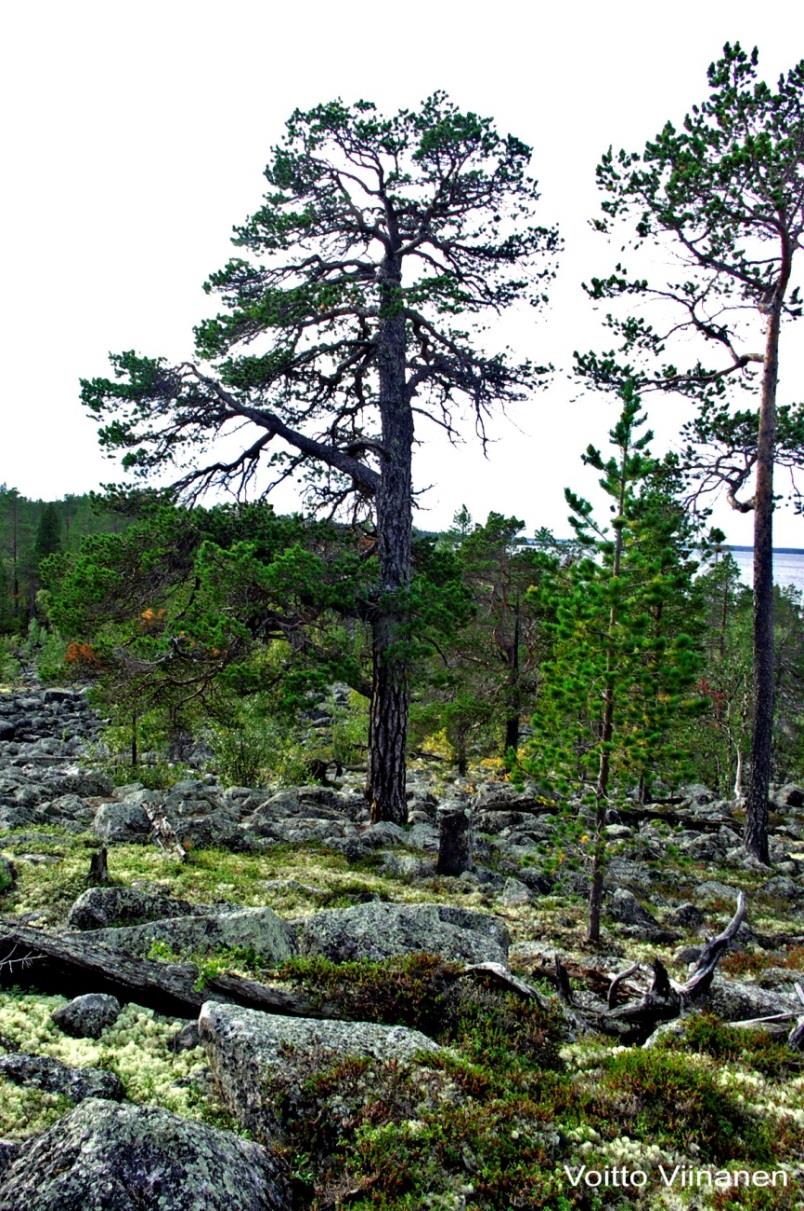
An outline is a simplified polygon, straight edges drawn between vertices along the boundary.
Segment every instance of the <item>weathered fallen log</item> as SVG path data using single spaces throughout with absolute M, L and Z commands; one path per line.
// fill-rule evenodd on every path
M 797 1023 L 791 1031 L 787 1041 L 789 1046 L 796 1049 L 804 1050 L 804 1014 L 798 1018 Z M 804 987 L 799 983 L 795 983 L 796 994 L 804 1007 Z
M 313 1006 L 303 996 L 234 975 L 222 975 L 203 982 L 195 965 L 188 963 L 175 964 L 135 958 L 81 936 L 64 937 L 6 920 L 0 920 L 0 985 L 30 987 L 43 992 L 73 996 L 88 992 L 107 992 L 126 1002 L 134 1002 L 162 1013 L 180 1017 L 196 1017 L 204 1000 L 220 1000 L 284 1015 L 323 1018 L 341 1016 L 334 1007 Z
M 694 831 L 717 831 L 724 827 L 734 828 L 734 818 L 722 814 L 708 818 L 692 817 L 685 811 L 665 810 L 662 805 L 680 806 L 686 802 L 683 798 L 668 798 L 649 805 L 629 807 L 619 805 L 610 811 L 608 823 L 620 820 L 624 823 L 639 824 L 648 821 L 660 821 Z M 528 795 L 520 798 L 476 805 L 475 811 L 486 813 L 501 812 L 516 812 L 536 816 L 560 812 L 562 806 L 556 801 L 534 799 Z
M 73 996 L 87 992 L 108 992 L 125 1002 L 133 1002 L 171 1016 L 195 1018 L 205 1000 L 220 1000 L 280 1015 L 324 1019 L 344 1019 L 344 1012 L 332 1004 L 309 1001 L 302 995 L 231 974 L 221 974 L 201 984 L 198 967 L 190 963 L 169 963 L 136 958 L 81 935 L 56 935 L 8 920 L 0 920 L 0 986 L 29 986 L 43 992 Z M 478 977 L 544 1005 L 538 992 L 501 965 L 492 962 L 467 966 L 454 979 Z
M 724 930 L 706 943 L 699 960 L 686 982 L 680 985 L 673 982 L 659 959 L 653 960 L 653 981 L 640 1000 L 609 1009 L 607 1017 L 614 1033 L 634 1042 L 643 1042 L 658 1025 L 679 1016 L 684 1010 L 703 996 L 710 986 L 718 963 L 745 919 L 747 905 L 744 893 L 739 892 L 736 912 Z M 613 999 L 612 992 L 625 978 L 633 973 L 633 967 L 614 978 L 609 994 L 609 1005 Z M 600 1021 L 601 1029 L 606 1030 L 606 1018 Z
M 493 962 L 485 962 L 468 966 L 459 974 L 458 978 L 477 977 L 485 978 L 489 982 L 508 991 L 514 992 L 526 999 L 535 1000 L 540 1006 L 545 1007 L 545 1003 L 539 992 L 535 988 L 511 973 L 509 969 L 499 963 Z
M 581 1029 L 610 1034 L 627 1043 L 642 1043 L 660 1023 L 676 1018 L 708 990 L 718 963 L 745 919 L 746 899 L 741 891 L 734 916 L 725 929 L 707 943 L 696 966 L 685 983 L 680 985 L 671 980 L 665 967 L 658 958 L 652 964 L 652 982 L 644 993 L 631 980 L 642 968 L 641 963 L 634 963 L 612 977 L 599 968 L 570 961 L 562 962 L 556 953 L 550 966 L 546 958 L 531 967 L 532 973 L 546 976 L 552 980 L 562 1001 L 571 1008 Z M 579 1004 L 572 991 L 570 977 L 584 983 L 589 991 L 606 998 L 607 1008 Z M 617 1002 L 623 993 L 632 998 L 618 1007 Z M 791 1020 L 798 1015 L 790 1014 L 786 1020 Z
M 641 970 L 641 963 L 636 962 L 613 978 L 610 983 L 607 995 L 607 1004 L 609 1009 L 615 1009 L 617 1002 L 617 997 L 621 987 L 627 979 Z
M 661 821 L 674 826 L 680 826 L 687 830 L 694 831 L 719 831 L 722 827 L 735 828 L 735 822 L 731 817 L 723 816 L 697 818 L 691 817 L 683 811 L 678 812 L 674 811 L 654 810 L 649 807 L 637 808 L 627 808 L 617 806 L 615 814 L 625 823 L 641 823 L 649 821 Z
M 561 958 L 556 954 L 551 957 L 546 955 L 533 957 L 527 960 L 528 972 L 529 976 L 547 979 L 553 984 L 562 1000 L 569 1004 L 573 1002 L 572 981 L 581 984 L 591 992 L 601 996 L 606 996 L 612 980 L 611 974 L 600 966 L 594 966 L 585 962 L 579 962 L 569 958 Z M 632 995 L 638 995 L 640 990 L 637 986 L 623 983 L 622 990 Z

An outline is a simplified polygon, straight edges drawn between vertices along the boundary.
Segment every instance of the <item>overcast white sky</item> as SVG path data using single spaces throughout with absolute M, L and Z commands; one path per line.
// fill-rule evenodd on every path
M 529 327 L 516 326 L 512 338 L 524 355 L 566 366 L 573 348 L 604 343 L 579 282 L 610 265 L 613 256 L 585 225 L 597 206 L 593 167 L 608 144 L 637 149 L 670 118 L 677 120 L 706 93 L 705 70 L 727 40 L 759 45 L 761 71 L 773 80 L 804 52 L 804 10 L 794 3 L 680 0 L 669 6 L 624 0 L 603 3 L 458 3 L 446 0 L 377 4 L 312 0 L 296 7 L 257 0 L 42 0 L 4 6 L 0 55 L 3 189 L 0 199 L 3 440 L 0 480 L 33 497 L 52 499 L 119 478 L 116 468 L 98 454 L 94 428 L 78 402 L 78 379 L 106 373 L 106 352 L 131 348 L 176 359 L 191 353 L 191 327 L 212 308 L 200 285 L 228 257 L 230 228 L 254 209 L 262 193 L 262 170 L 291 110 L 335 97 L 372 99 L 387 111 L 415 104 L 436 88 L 445 88 L 460 106 L 489 116 L 534 147 L 533 169 L 542 186 L 542 222 L 558 221 L 567 246 L 549 309 Z M 601 398 L 572 403 L 578 390 L 559 372 L 549 388 L 492 430 L 497 440 L 487 462 L 470 443 L 453 451 L 428 435 L 416 467 L 417 485 L 433 484 L 417 520 L 428 529 L 445 525 L 463 501 L 479 521 L 492 508 L 566 535 L 564 484 L 592 496 L 594 478 L 578 459 L 588 440 L 603 442 L 617 407 Z M 664 446 L 677 436 L 684 415 L 676 402 L 654 400 L 652 422 Z M 796 332 L 782 367 L 781 399 L 801 399 L 802 361 L 793 348 L 803 334 Z M 778 513 L 775 545 L 804 546 L 804 524 L 789 512 Z M 751 543 L 751 521 L 722 508 L 717 517 L 732 543 Z

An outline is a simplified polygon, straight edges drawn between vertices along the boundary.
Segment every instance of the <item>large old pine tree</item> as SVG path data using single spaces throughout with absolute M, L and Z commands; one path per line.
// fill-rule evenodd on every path
M 114 378 L 83 381 L 83 400 L 99 419 L 102 445 L 125 450 L 124 465 L 144 476 L 172 466 L 175 491 L 190 501 L 215 488 L 263 493 L 282 479 L 300 477 L 319 504 L 374 512 L 378 572 L 367 610 L 373 633 L 369 790 L 374 818 L 401 821 L 406 817 L 405 778 L 412 497 L 412 450 L 419 421 L 437 425 L 454 438 L 457 409 L 470 410 L 480 437 L 492 406 L 522 397 L 541 379 L 543 368 L 512 360 L 498 349 L 481 351 L 475 318 L 519 301 L 541 302 L 558 240 L 554 230 L 534 224 L 537 184 L 528 173 L 530 150 L 518 139 L 498 135 L 489 120 L 459 111 L 439 92 L 417 110 L 385 118 L 367 101 L 348 107 L 338 101 L 293 114 L 266 170 L 268 189 L 261 208 L 235 231 L 234 244 L 243 252 L 210 278 L 206 289 L 222 298 L 222 311 L 196 328 L 196 360 L 175 365 L 129 352 L 113 356 Z

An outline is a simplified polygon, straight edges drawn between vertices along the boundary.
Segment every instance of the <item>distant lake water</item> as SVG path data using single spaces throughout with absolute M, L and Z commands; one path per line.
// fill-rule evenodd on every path
M 792 586 L 799 590 L 804 590 L 804 549 L 782 549 L 774 550 L 773 568 L 774 572 L 774 582 L 781 587 Z M 749 547 L 730 547 L 729 550 L 738 565 L 743 580 L 750 585 L 753 579 L 753 549 Z

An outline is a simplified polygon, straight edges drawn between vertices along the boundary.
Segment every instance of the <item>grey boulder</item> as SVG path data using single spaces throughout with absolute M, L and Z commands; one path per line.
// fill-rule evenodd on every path
M 529 904 L 533 898 L 533 893 L 527 884 L 514 877 L 508 877 L 505 881 L 501 894 L 501 903 L 507 907 L 515 907 L 521 905 Z
M 151 822 L 144 808 L 141 797 L 116 801 L 105 802 L 98 808 L 93 821 L 93 830 L 101 839 L 110 843 L 144 842 L 151 834 Z M 139 792 L 140 796 L 149 794 L 149 792 Z
M 282 1163 L 267 1149 L 226 1132 L 180 1118 L 161 1109 L 87 1101 L 38 1137 L 25 1143 L 0 1178 L 0 1211 L 129 1211 L 133 1208 L 157 1208 L 161 1211 L 289 1211 L 292 1205 L 288 1181 Z
M 797 808 L 804 807 L 804 787 L 797 784 L 789 783 L 781 787 L 773 797 L 774 803 L 781 807 L 788 807 Z
M 666 918 L 666 924 L 691 929 L 700 928 L 704 922 L 704 914 L 695 904 L 684 902 L 672 910 Z
M 67 923 L 70 928 L 78 930 L 97 929 L 113 926 L 140 924 L 149 921 L 208 912 L 208 905 L 196 908 L 186 901 L 172 897 L 162 892 L 129 887 L 93 887 L 80 894 L 68 912 Z
M 794 974 L 791 970 L 788 988 L 769 991 L 761 987 L 753 981 L 730 979 L 716 973 L 711 987 L 704 1000 L 704 1006 L 726 1021 L 746 1020 L 801 1009 L 794 987 Z
M 639 926 L 651 929 L 655 928 L 659 925 L 653 915 L 642 907 L 632 892 L 624 888 L 617 888 L 611 897 L 610 912 L 611 916 L 614 920 L 623 924 Z
M 804 899 L 804 882 L 796 881 L 791 878 L 781 875 L 770 879 L 759 889 L 761 895 L 785 900 L 794 903 Z
M 109 994 L 97 993 L 80 995 L 53 1012 L 52 1019 L 66 1034 L 77 1037 L 99 1038 L 105 1029 L 116 1021 L 121 1011 L 121 1006 L 117 998 Z
M 364 959 L 378 961 L 397 955 L 426 951 L 449 961 L 476 963 L 489 961 L 506 963 L 509 935 L 504 923 L 487 914 L 440 904 L 401 905 L 381 902 L 372 902 L 343 909 L 325 910 L 293 922 L 299 952 L 304 955 L 317 954 L 336 962 Z
M 60 1094 L 76 1102 L 89 1098 L 109 1099 L 119 1101 L 124 1097 L 124 1089 L 119 1079 L 114 1073 L 94 1068 L 72 1068 L 53 1058 L 15 1052 L 0 1057 L 0 1076 L 20 1085 L 37 1088 L 46 1092 Z
M 10 1166 L 19 1153 L 21 1146 L 19 1141 L 7 1139 L 0 1139 L 0 1182 L 2 1179 L 2 1175 Z
M 291 931 L 271 908 L 257 907 L 200 916 L 178 917 L 149 922 L 138 926 L 94 930 L 91 935 L 93 939 L 137 957 L 146 957 L 154 941 L 165 943 L 177 951 L 202 952 L 234 947 L 247 947 L 263 958 L 280 961 L 291 957 L 295 950 Z
M 306 1078 L 348 1056 L 370 1057 L 381 1062 L 407 1063 L 421 1053 L 440 1052 L 438 1045 L 421 1032 L 403 1027 L 360 1022 L 290 1018 L 212 1001 L 204 1003 L 198 1020 L 199 1034 L 216 1082 L 231 1112 L 260 1139 L 280 1137 L 293 1113 L 294 1102 Z

